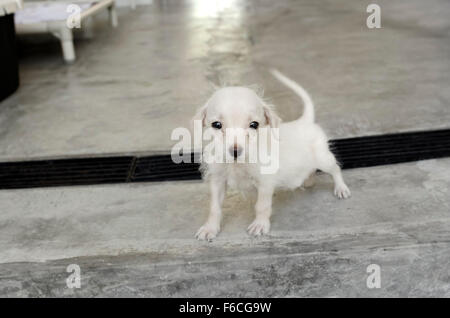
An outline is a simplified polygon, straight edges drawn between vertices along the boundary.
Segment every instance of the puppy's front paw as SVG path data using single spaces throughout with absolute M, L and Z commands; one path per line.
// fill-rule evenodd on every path
M 351 196 L 351 192 L 347 186 L 343 183 L 339 185 L 336 185 L 335 187 L 334 194 L 340 199 L 346 199 L 350 197 Z
M 257 218 L 248 226 L 247 230 L 249 234 L 255 236 L 259 236 L 264 234 L 268 234 L 270 230 L 270 220 L 267 218 Z
M 218 233 L 220 229 L 220 227 L 216 225 L 209 223 L 205 223 L 197 232 L 195 236 L 198 240 L 205 240 L 210 241 L 217 236 Z

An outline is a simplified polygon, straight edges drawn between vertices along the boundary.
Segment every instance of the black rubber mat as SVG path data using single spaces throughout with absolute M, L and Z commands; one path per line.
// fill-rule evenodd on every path
M 450 156 L 450 129 L 442 130 L 418 132 L 403 133 L 361 137 L 342 139 L 330 141 L 330 148 L 333 152 L 340 163 L 343 169 L 366 167 L 400 163 L 429 159 L 448 157 Z
M 129 176 L 130 170 L 134 157 L 130 156 L 117 157 L 84 158 L 17 162 L 10 162 L 0 163 L 0 189 L 41 187 L 56 186 L 83 185 L 125 182 Z
M 115 183 L 162 181 L 193 180 L 201 178 L 198 164 L 186 163 L 176 164 L 172 162 L 170 154 L 165 155 L 145 156 L 109 156 L 90 158 L 80 158 L 0 163 L 0 189 L 28 188 L 56 186 L 89 185 Z M 335 154 L 343 169 L 357 168 L 400 163 L 437 158 L 450 157 L 450 129 L 442 130 L 391 134 L 341 139 L 330 141 L 330 148 Z M 190 154 L 192 159 L 199 154 Z
M 135 182 L 162 181 L 190 180 L 201 179 L 201 176 L 199 172 L 199 164 L 193 163 L 196 155 L 192 153 L 191 156 L 191 163 L 186 163 L 176 164 L 172 162 L 171 155 L 163 155 L 143 157 L 138 157 L 136 161 L 136 165 L 130 181 Z

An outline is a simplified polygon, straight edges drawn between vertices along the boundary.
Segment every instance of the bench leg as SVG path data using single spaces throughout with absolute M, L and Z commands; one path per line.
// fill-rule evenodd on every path
M 69 63 L 74 62 L 76 57 L 74 48 L 72 30 L 68 28 L 65 26 L 63 26 L 60 31 L 60 38 L 63 54 L 63 55 L 65 62 Z
M 115 7 L 115 5 L 114 4 L 109 7 L 108 6 L 109 18 L 110 22 L 113 27 L 117 27 L 118 26 L 118 22 L 117 13 Z

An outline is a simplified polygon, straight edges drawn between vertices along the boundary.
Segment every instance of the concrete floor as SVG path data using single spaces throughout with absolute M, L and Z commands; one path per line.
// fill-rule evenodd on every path
M 228 6 L 219 8 L 206 1 L 159 1 L 135 11 L 120 9 L 120 26 L 115 32 L 104 26 L 99 16 L 96 39 L 77 41 L 77 63 L 69 66 L 62 64 L 58 46 L 27 46 L 21 62 L 21 87 L 15 95 L 0 104 L 0 157 L 1 161 L 53 156 L 169 150 L 173 142 L 169 138 L 173 128 L 187 125 L 194 111 L 207 97 L 212 83 L 261 84 L 285 120 L 296 118 L 302 111 L 297 98 L 267 75 L 267 67 L 276 67 L 298 80 L 310 91 L 316 103 L 317 119 L 332 138 L 380 133 L 449 127 L 450 77 L 450 4 L 446 1 L 377 1 L 382 9 L 382 29 L 370 30 L 365 27 L 367 1 L 230 1 Z M 271 235 L 260 239 L 248 238 L 245 229 L 252 219 L 252 200 L 231 191 L 225 201 L 223 231 L 213 243 L 198 242 L 192 237 L 206 216 L 209 202 L 207 186 L 199 182 L 158 183 L 0 191 L 0 297 L 113 296 L 412 296 L 450 297 L 450 158 L 389 166 L 345 171 L 344 176 L 353 193 L 352 199 L 340 201 L 333 198 L 331 180 L 322 174 L 313 189 L 276 193 Z M 82 289 L 68 289 L 65 284 L 68 264 L 78 264 L 81 268 Z M 381 289 L 368 289 L 366 267 L 377 263 L 381 268 Z
M 239 194 L 230 192 L 224 204 L 223 231 L 213 243 L 195 241 L 194 233 L 203 222 L 208 211 L 208 187 L 198 182 L 183 182 L 0 191 L 0 296 L 225 296 L 423 296 L 450 297 L 450 200 L 448 195 L 450 182 L 450 158 L 398 165 L 346 171 L 345 176 L 353 191 L 353 198 L 344 201 L 338 200 L 332 195 L 332 181 L 322 174 L 313 189 L 276 193 L 271 235 L 263 238 L 251 238 L 244 231 L 253 218 L 252 200 L 245 200 Z M 65 284 L 66 266 L 77 263 L 81 269 L 82 289 L 69 290 Z M 366 269 L 371 263 L 381 266 L 381 289 L 366 288 Z
M 268 67 L 277 67 L 304 85 L 310 92 L 316 103 L 317 119 L 332 138 L 400 131 L 446 127 L 450 121 L 450 62 L 450 19 L 450 3 L 445 0 L 426 2 L 418 0 L 377 1 L 382 8 L 382 29 L 368 29 L 365 24 L 367 1 L 275 1 L 269 0 L 247 1 L 232 0 L 222 9 L 209 0 L 177 1 L 156 1 L 153 6 L 140 7 L 137 11 L 120 10 L 121 26 L 113 32 L 106 23 L 99 23 L 95 40 L 77 42 L 78 61 L 70 67 L 62 63 L 60 49 L 57 45 L 39 53 L 28 54 L 21 62 L 21 87 L 15 96 L 0 104 L 0 160 L 34 157 L 133 151 L 167 150 L 175 143 L 169 139 L 174 127 L 186 127 L 197 108 L 204 103 L 211 92 L 211 83 L 258 84 L 265 88 L 265 95 L 272 100 L 284 120 L 295 119 L 301 112 L 301 105 L 297 98 L 268 74 Z

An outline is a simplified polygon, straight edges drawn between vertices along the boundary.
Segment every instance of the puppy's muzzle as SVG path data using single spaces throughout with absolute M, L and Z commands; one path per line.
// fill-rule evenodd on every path
M 236 159 L 242 154 L 243 148 L 237 145 L 235 145 L 229 148 L 229 153 Z

